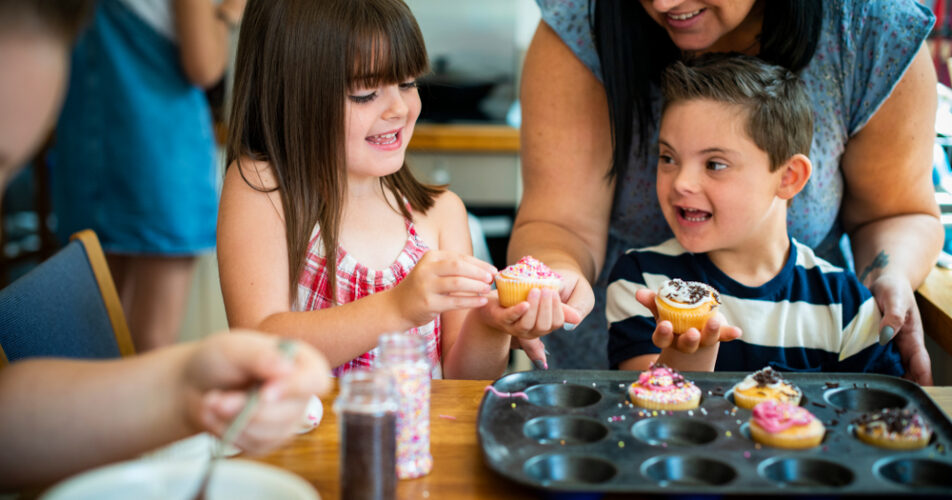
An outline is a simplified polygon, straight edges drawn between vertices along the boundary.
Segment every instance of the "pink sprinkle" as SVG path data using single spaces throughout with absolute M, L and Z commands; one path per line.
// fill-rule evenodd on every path
M 441 415 L 440 413 L 439 418 L 441 418 L 449 420 L 456 420 L 458 419 L 454 416 L 442 414 Z
M 743 455 L 744 457 L 749 459 L 751 455 L 752 454 L 748 451 L 745 451 Z
M 515 397 L 519 397 L 524 399 L 528 401 L 529 399 L 525 392 L 503 392 L 499 391 L 491 385 L 487 385 L 484 391 L 489 391 L 500 397 L 508 397 L 510 398 Z

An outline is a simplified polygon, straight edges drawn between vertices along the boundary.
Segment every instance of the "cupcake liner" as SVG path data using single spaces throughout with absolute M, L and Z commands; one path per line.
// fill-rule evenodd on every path
M 702 332 L 708 320 L 714 316 L 717 310 L 717 306 L 711 307 L 711 304 L 703 304 L 697 307 L 688 309 L 675 308 L 669 305 L 656 296 L 656 303 L 660 322 L 666 320 L 672 323 L 674 334 L 682 334 L 692 327 Z
M 739 407 L 747 409 L 751 409 L 759 403 L 765 401 L 771 400 L 798 405 L 800 401 L 801 397 L 786 397 L 781 391 L 775 390 L 766 392 L 774 394 L 750 394 L 739 391 L 735 388 L 733 392 L 734 403 Z M 792 386 L 788 392 L 795 392 Z
M 504 307 L 510 307 L 526 300 L 530 290 L 535 288 L 544 289 L 550 289 L 558 292 L 560 287 L 560 283 L 552 280 L 530 279 L 525 278 L 515 279 L 507 278 L 501 275 L 497 275 L 495 280 L 500 304 Z
M 778 433 L 771 433 L 761 427 L 751 420 L 749 427 L 751 436 L 753 440 L 764 445 L 781 448 L 790 449 L 806 449 L 818 446 L 821 443 L 825 433 L 825 428 L 818 420 L 814 420 L 806 426 L 799 426 L 787 429 Z

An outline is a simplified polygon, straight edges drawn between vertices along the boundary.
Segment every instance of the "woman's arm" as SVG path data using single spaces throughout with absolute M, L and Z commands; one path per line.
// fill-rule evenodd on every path
M 541 21 L 527 54 L 523 70 L 521 91 L 522 121 L 521 127 L 523 195 L 514 226 L 508 250 L 508 261 L 515 261 L 525 255 L 532 255 L 565 277 L 562 298 L 584 316 L 591 311 L 595 301 L 591 286 L 603 264 L 615 185 L 606 178 L 610 165 L 612 152 L 607 102 L 603 86 L 570 50 L 547 24 Z
M 897 86 L 866 126 L 850 139 L 842 159 L 842 167 L 846 182 L 842 211 L 842 221 L 851 238 L 856 268 L 862 282 L 871 289 L 883 314 L 882 325 L 902 334 L 896 340 L 910 377 L 921 383 L 931 383 L 931 372 L 913 292 L 930 271 L 941 248 L 943 233 L 931 178 L 935 112 L 937 104 L 936 77 L 927 48 L 923 45 Z
M 212 0 L 174 0 L 173 11 L 180 52 L 180 58 L 187 77 L 194 84 L 204 88 L 209 88 L 218 82 L 224 73 L 228 56 L 229 28 L 238 22 L 244 8 L 245 0 L 223 0 L 217 7 Z

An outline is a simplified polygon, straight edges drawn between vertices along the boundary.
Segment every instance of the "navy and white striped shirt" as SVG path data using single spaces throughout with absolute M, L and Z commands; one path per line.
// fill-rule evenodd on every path
M 661 352 L 650 340 L 656 325 L 652 313 L 635 299 L 635 292 L 643 287 L 655 290 L 666 280 L 676 278 L 707 283 L 720 292 L 722 303 L 720 310 L 730 324 L 740 327 L 744 333 L 740 339 L 720 344 L 715 371 L 753 371 L 768 366 L 785 371 L 873 372 L 894 375 L 904 374 L 899 354 L 892 342 L 884 346 L 878 344 L 881 314 L 871 294 L 852 273 L 817 257 L 810 248 L 792 239 L 789 258 L 778 275 L 760 287 L 748 287 L 734 280 L 718 269 L 706 255 L 687 252 L 674 238 L 658 246 L 630 250 L 616 262 L 611 274 L 607 294 L 606 314 L 610 329 L 608 348 L 611 366 L 616 368 L 621 362 L 636 356 Z

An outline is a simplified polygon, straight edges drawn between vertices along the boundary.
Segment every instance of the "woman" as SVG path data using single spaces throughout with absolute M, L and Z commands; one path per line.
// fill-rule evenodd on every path
M 219 180 L 215 162 L 215 145 L 210 109 L 203 90 L 221 80 L 227 61 L 229 32 L 241 16 L 246 0 L 99 0 L 91 25 L 80 37 L 74 49 L 68 94 L 57 126 L 53 160 L 52 189 L 59 238 L 65 242 L 71 233 L 86 228 L 94 229 L 101 240 L 138 352 L 174 343 L 178 338 L 197 255 L 214 249 Z
M 931 384 L 931 372 L 913 292 L 929 271 L 941 245 L 942 234 L 930 176 L 935 106 L 935 75 L 924 41 L 935 18 L 914 2 L 840 0 L 827 2 L 774 0 L 644 1 L 574 2 L 539 0 L 543 17 L 526 57 L 522 87 L 524 192 L 509 248 L 510 261 L 530 253 L 565 276 L 563 299 L 588 316 L 580 329 L 546 336 L 553 367 L 605 367 L 604 282 L 596 280 L 626 248 L 657 244 L 670 237 L 654 195 L 658 110 L 657 75 L 670 61 L 706 52 L 743 52 L 798 71 L 813 99 L 816 118 L 811 156 L 815 166 L 813 181 L 789 209 L 790 234 L 836 264 L 850 257 L 841 250 L 841 236 L 848 233 L 856 271 L 873 292 L 883 313 L 882 334 L 901 333 L 897 341 L 911 379 Z

